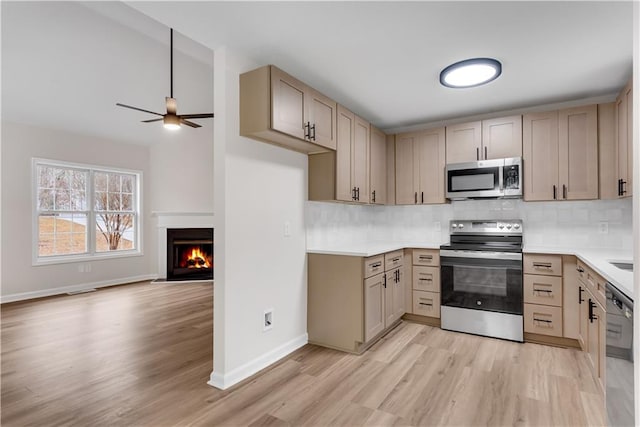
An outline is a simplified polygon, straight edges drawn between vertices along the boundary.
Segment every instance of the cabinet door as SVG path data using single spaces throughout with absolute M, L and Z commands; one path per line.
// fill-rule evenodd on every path
M 559 178 L 559 192 L 558 199 L 569 200 L 598 199 L 598 151 L 597 104 L 587 106 L 560 110 L 558 122 L 559 130 L 558 144 Z
M 626 153 L 627 154 L 626 159 L 627 164 L 626 171 L 626 183 L 623 189 L 625 191 L 624 196 L 632 196 L 633 192 L 633 116 L 633 101 L 632 99 L 633 95 L 632 86 L 630 81 L 624 91 L 624 98 L 626 106 L 626 113 L 627 117 L 626 122 L 626 131 L 627 135 L 626 140 L 626 144 L 627 148 Z
M 369 170 L 370 178 L 370 201 L 374 204 L 386 204 L 387 169 L 387 158 L 386 135 L 372 125 L 370 128 L 370 166 Z
M 562 283 L 563 281 L 563 296 L 562 300 L 563 310 L 563 333 L 565 338 L 578 339 L 580 331 L 579 329 L 580 319 L 580 306 L 579 299 L 581 296 L 579 289 L 579 282 L 578 275 L 576 270 L 577 266 L 577 261 L 575 257 L 571 256 L 562 256 L 563 269 Z
M 482 150 L 481 157 L 485 159 L 494 159 L 516 157 L 522 157 L 522 115 L 512 116 L 482 121 Z
M 404 268 L 400 266 L 397 270 L 397 280 L 393 286 L 393 315 L 394 321 L 402 317 L 405 313 L 405 292 L 406 284 Z
M 409 134 L 400 134 L 396 136 L 395 151 L 395 158 L 396 204 L 400 205 L 405 204 L 416 204 L 416 198 L 417 190 L 414 186 L 414 144 L 417 140 L 417 133 L 411 133 Z
M 523 158 L 524 180 L 524 199 L 527 201 L 558 200 L 558 111 L 547 112 L 527 114 L 523 116 Z
M 293 77 L 274 67 L 271 67 L 271 82 L 272 108 L 271 127 L 275 130 L 301 139 L 305 139 L 304 123 L 305 91 L 308 90 L 307 86 Z
M 418 193 L 417 202 L 425 204 L 441 203 L 445 203 L 445 163 L 446 159 L 445 128 L 440 128 L 422 132 L 417 142 L 417 150 L 413 149 L 419 164 L 418 173 L 419 178 L 418 185 Z
M 336 199 L 343 201 L 353 201 L 355 193 L 351 180 L 351 162 L 352 144 L 354 140 L 355 120 L 355 115 L 345 108 L 338 104 L 337 111 L 337 137 L 336 160 Z
M 364 308 L 365 320 L 364 324 L 365 332 L 365 342 L 371 339 L 385 328 L 385 274 L 383 273 L 364 280 Z
M 352 144 L 351 161 L 351 183 L 356 189 L 356 201 L 360 203 L 369 203 L 369 133 L 369 123 L 359 117 L 355 116 L 354 139 Z
M 469 162 L 483 159 L 483 153 L 481 153 L 482 135 L 482 125 L 480 121 L 459 124 L 446 127 L 446 163 L 456 163 Z
M 306 119 L 310 125 L 308 132 L 310 141 L 327 148 L 336 150 L 336 112 L 337 106 L 336 102 L 314 90 L 309 89 L 308 96 L 305 100 L 305 104 L 307 112 Z

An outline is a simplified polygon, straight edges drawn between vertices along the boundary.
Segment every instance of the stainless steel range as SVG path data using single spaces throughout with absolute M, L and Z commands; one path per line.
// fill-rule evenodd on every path
M 522 245 L 523 227 L 522 220 L 451 220 L 450 225 L 450 244 L 440 246 L 441 274 L 441 327 L 445 329 L 523 342 L 523 298 Z

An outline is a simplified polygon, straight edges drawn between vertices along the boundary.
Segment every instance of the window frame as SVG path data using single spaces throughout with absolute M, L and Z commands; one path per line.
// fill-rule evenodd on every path
M 32 205 L 32 266 L 59 264 L 128 257 L 143 256 L 143 246 L 142 194 L 141 194 L 143 175 L 142 171 L 115 167 L 71 162 L 41 158 L 32 158 L 32 171 L 31 175 L 32 185 L 31 201 Z M 38 166 L 44 166 L 87 171 L 86 210 L 69 211 L 69 213 L 86 213 L 87 217 L 86 235 L 87 247 L 87 252 L 46 256 L 39 256 L 39 220 L 41 212 L 38 207 Z M 95 192 L 94 179 L 95 173 L 109 173 L 134 175 L 136 179 L 132 204 L 135 208 L 129 213 L 133 214 L 134 233 L 134 249 L 127 249 L 112 251 L 97 251 L 97 239 L 102 237 L 96 229 L 96 219 L 100 212 L 96 210 L 95 201 Z

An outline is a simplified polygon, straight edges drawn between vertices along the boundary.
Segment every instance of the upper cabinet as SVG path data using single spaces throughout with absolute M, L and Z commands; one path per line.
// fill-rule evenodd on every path
M 446 163 L 459 163 L 501 158 L 522 157 L 522 115 L 506 117 L 446 126 Z
M 337 110 L 337 142 L 335 151 L 309 155 L 309 200 L 322 201 L 343 201 L 357 203 L 369 203 L 370 199 L 369 188 L 369 169 L 370 165 L 369 150 L 370 124 L 339 104 Z
M 372 125 L 370 127 L 370 163 L 369 167 L 370 185 L 370 202 L 373 204 L 386 204 L 387 200 L 387 136 Z
M 396 197 L 396 204 L 426 204 L 445 203 L 445 185 L 444 181 L 445 157 L 445 128 L 433 129 L 396 135 L 395 167 Z
M 335 150 L 337 138 L 336 113 L 337 103 L 274 66 L 268 65 L 240 75 L 240 135 L 267 142 L 305 153 L 314 153 Z
M 616 125 L 617 171 L 617 193 L 618 197 L 628 197 L 632 195 L 633 157 L 633 135 L 632 131 L 633 123 L 632 80 L 631 79 L 618 96 L 615 103 Z
M 598 142 L 597 105 L 590 105 L 557 111 L 526 114 L 523 118 L 523 143 L 524 197 L 526 201 L 556 200 L 585 200 L 598 198 Z

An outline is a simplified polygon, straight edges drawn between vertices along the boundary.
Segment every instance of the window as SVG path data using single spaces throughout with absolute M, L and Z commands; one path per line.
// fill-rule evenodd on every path
M 34 253 L 35 263 L 62 262 L 79 258 L 138 254 L 140 222 L 139 207 L 139 193 L 141 173 L 136 171 L 127 171 L 38 159 L 34 159 L 33 169 L 34 173 L 35 193 L 34 235 L 38 237 Z

